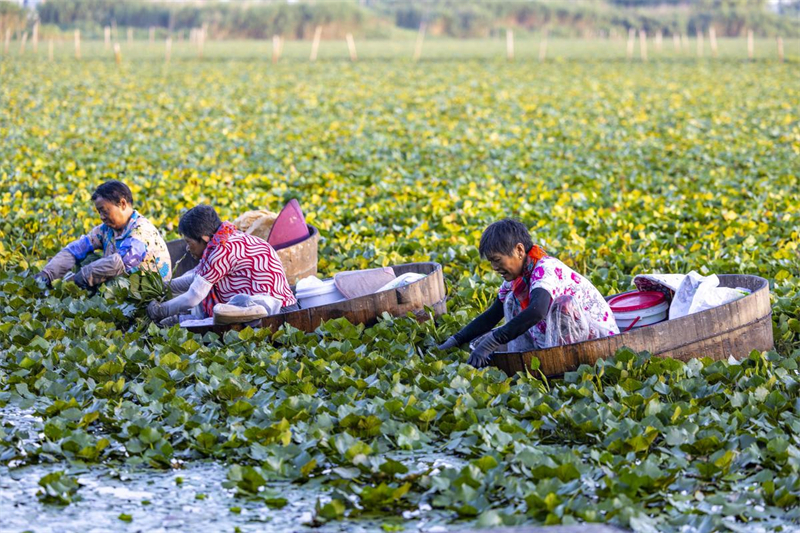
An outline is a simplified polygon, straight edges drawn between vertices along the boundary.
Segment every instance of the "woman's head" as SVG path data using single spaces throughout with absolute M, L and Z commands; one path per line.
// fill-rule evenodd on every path
M 489 225 L 481 236 L 479 248 L 480 256 L 490 261 L 492 268 L 507 281 L 511 281 L 517 278 L 522 274 L 527 253 L 534 246 L 527 227 L 518 221 L 510 219 L 505 219 Z
M 119 181 L 113 180 L 104 183 L 99 186 L 92 195 L 91 198 L 103 223 L 114 230 L 121 230 L 127 225 L 133 213 L 133 202 L 132 193 L 128 186 Z
M 223 223 L 214 209 L 214 208 L 208 205 L 198 205 L 184 213 L 179 222 L 179 231 L 186 242 L 188 252 L 197 259 L 201 258 L 208 243 Z

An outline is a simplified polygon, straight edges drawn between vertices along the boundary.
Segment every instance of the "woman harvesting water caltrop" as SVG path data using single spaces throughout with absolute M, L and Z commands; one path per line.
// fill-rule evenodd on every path
M 197 318 L 213 317 L 215 305 L 229 303 L 236 295 L 259 296 L 276 302 L 284 312 L 297 309 L 297 302 L 292 292 L 283 267 L 274 248 L 262 239 L 242 232 L 229 222 L 222 222 L 213 207 L 206 205 L 198 205 L 185 213 L 180 219 L 179 230 L 187 243 L 187 252 L 200 261 L 196 268 L 171 282 L 170 286 L 174 293 L 184 293 L 164 303 L 151 302 L 148 307 L 148 315 L 154 320 L 170 319 L 161 325 L 170 325 L 179 321 L 180 314 L 190 314 Z M 190 312 L 199 305 L 197 312 Z
M 605 337 L 620 333 L 609 306 L 598 290 L 585 278 L 534 244 L 526 227 L 515 220 L 506 219 L 492 224 L 483 232 L 479 247 L 481 257 L 488 259 L 493 269 L 505 280 L 499 290 L 498 297 L 489 308 L 457 333 L 438 346 L 441 351 L 462 345 L 482 336 L 471 353 L 468 362 L 478 368 L 488 365 L 492 354 L 503 344 L 508 344 L 508 351 L 530 351 Z M 506 322 L 502 327 L 492 330 L 504 317 Z
M 48 285 L 70 272 L 96 250 L 102 250 L 103 257 L 80 267 L 71 280 L 82 288 L 94 287 L 115 277 L 140 270 L 151 270 L 159 273 L 163 280 L 169 280 L 171 276 L 170 258 L 166 244 L 158 231 L 150 221 L 134 210 L 132 192 L 124 183 L 114 180 L 101 184 L 91 196 L 103 224 L 95 227 L 87 234 L 69 244 L 47 263 L 43 270 L 36 275 L 37 279 Z

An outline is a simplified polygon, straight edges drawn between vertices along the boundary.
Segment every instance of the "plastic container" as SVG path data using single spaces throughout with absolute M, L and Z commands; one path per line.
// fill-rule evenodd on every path
M 608 303 L 613 313 L 618 327 L 621 332 L 631 329 L 659 323 L 667 319 L 669 309 L 669 305 L 664 294 L 656 291 L 645 291 L 622 294 L 611 299 Z
M 296 287 L 296 297 L 301 308 L 305 309 L 342 301 L 346 299 L 337 288 L 333 279 L 321 280 L 315 277 L 310 277 L 299 281 Z

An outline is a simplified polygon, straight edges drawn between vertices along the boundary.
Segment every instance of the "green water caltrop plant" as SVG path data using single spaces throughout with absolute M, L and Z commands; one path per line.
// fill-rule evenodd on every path
M 33 428 L 5 422 L 0 428 L 0 462 L 11 467 L 45 463 L 173 469 L 196 459 L 228 464 L 227 491 L 279 509 L 286 501 L 272 486 L 279 481 L 325 488 L 312 524 L 426 509 L 482 524 L 609 522 L 647 531 L 780 529 L 800 520 L 799 377 L 800 352 L 797 169 L 800 152 L 800 93 L 791 64 L 667 63 L 644 65 L 575 62 L 530 65 L 495 62 L 446 62 L 412 71 L 404 64 L 277 65 L 266 71 L 244 61 L 182 62 L 167 71 L 142 61 L 118 70 L 103 61 L 59 65 L 56 74 L 40 63 L 0 62 L 0 197 L 0 412 L 25 411 L 38 419 Z M 89 200 L 93 186 L 108 178 L 124 179 L 133 189 L 137 208 L 174 239 L 180 211 L 199 202 L 213 203 L 226 219 L 248 209 L 277 207 L 290 198 L 299 197 L 309 222 L 320 228 L 320 273 L 425 260 L 443 263 L 451 313 L 427 323 L 387 316 L 372 329 L 332 320 L 314 332 L 249 330 L 199 337 L 177 328 L 163 330 L 138 321 L 145 295 L 130 279 L 92 294 L 66 282 L 45 291 L 31 278 L 49 255 L 98 222 Z M 509 214 L 523 219 L 543 247 L 584 273 L 606 294 L 627 290 L 637 272 L 738 272 L 771 279 L 776 350 L 737 361 L 665 360 L 627 351 L 549 382 L 536 371 L 509 379 L 496 369 L 476 370 L 466 365 L 466 351 L 438 352 L 434 346 L 487 306 L 501 281 L 478 256 L 477 242 L 484 225 Z

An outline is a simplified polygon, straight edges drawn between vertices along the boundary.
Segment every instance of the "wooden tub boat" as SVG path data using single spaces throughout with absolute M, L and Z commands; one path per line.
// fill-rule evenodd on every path
M 310 235 L 304 240 L 296 244 L 283 248 L 275 249 L 286 272 L 289 283 L 293 285 L 299 280 L 309 276 L 317 275 L 318 255 L 318 245 L 320 238 L 320 234 L 314 226 L 308 225 Z M 183 238 L 167 242 L 168 250 L 171 258 L 173 273 L 173 277 L 177 277 L 197 266 L 198 261 L 186 252 L 186 245 Z
M 430 262 L 397 265 L 392 267 L 398 277 L 407 273 L 416 273 L 426 275 L 421 279 L 401 287 L 311 308 L 268 316 L 259 320 L 258 327 L 267 328 L 274 332 L 285 323 L 304 331 L 312 332 L 324 321 L 340 318 L 345 318 L 354 324 L 374 325 L 384 312 L 399 318 L 411 313 L 419 320 L 425 320 L 429 317 L 425 307 L 431 307 L 436 317 L 446 312 L 446 292 L 442 268 L 439 263 Z M 244 323 L 243 324 L 221 325 L 190 327 L 186 329 L 195 333 L 214 332 L 220 334 L 232 329 L 239 330 L 245 328 Z
M 567 372 L 574 371 L 582 364 L 592 365 L 598 360 L 613 356 L 619 349 L 626 347 L 637 352 L 646 351 L 656 356 L 673 358 L 685 361 L 694 358 L 709 357 L 715 360 L 726 359 L 731 356 L 740 359 L 747 357 L 752 350 L 765 351 L 774 348 L 769 287 L 768 281 L 761 277 L 746 275 L 719 275 L 720 286 L 733 288 L 740 287 L 750 289 L 752 293 L 731 303 L 683 317 L 632 330 L 615 336 L 547 349 L 524 352 L 496 352 L 492 357 L 492 365 L 512 376 L 529 368 L 533 358 L 539 359 L 541 372 L 548 377 L 558 377 Z

